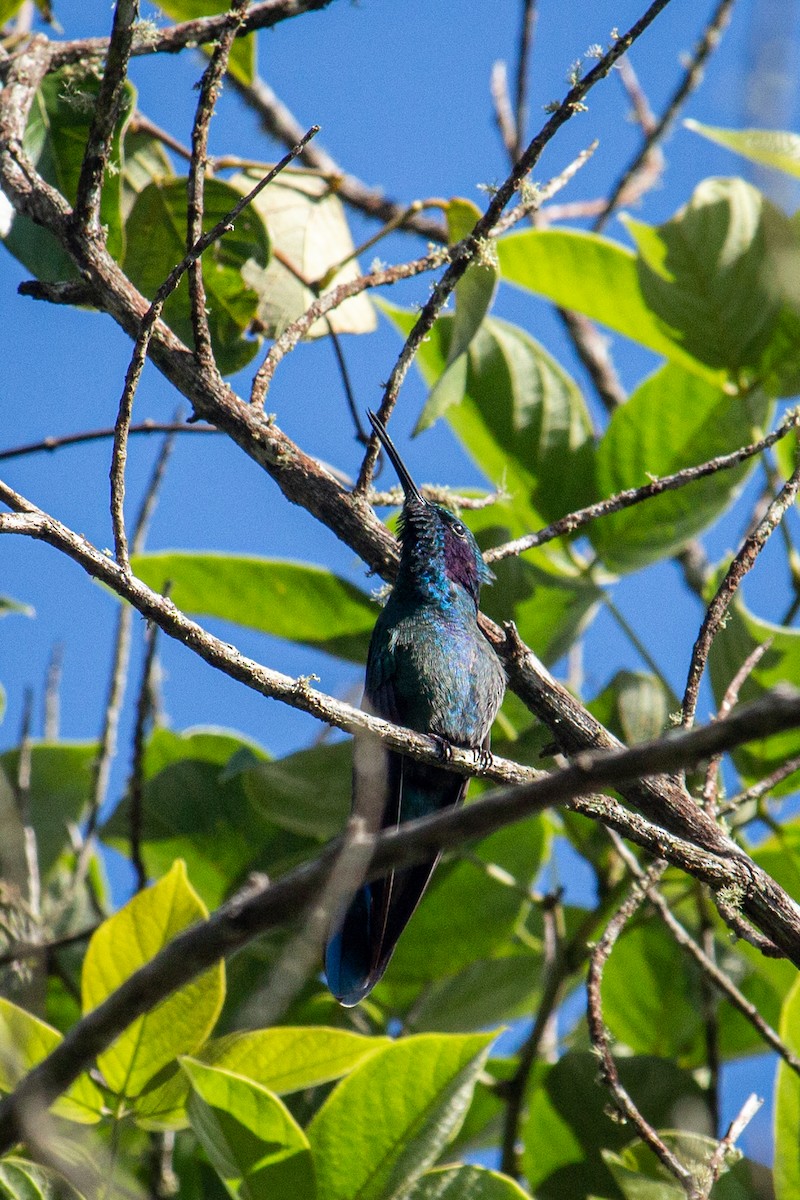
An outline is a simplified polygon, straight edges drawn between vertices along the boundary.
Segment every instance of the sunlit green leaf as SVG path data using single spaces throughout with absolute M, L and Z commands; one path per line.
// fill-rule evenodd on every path
M 0 1091 L 10 1093 L 29 1071 L 51 1053 L 62 1042 L 62 1036 L 58 1031 L 35 1016 L 0 996 Z M 100 1120 L 103 1109 L 103 1095 L 87 1074 L 82 1074 L 53 1104 L 52 1111 L 57 1115 L 82 1124 L 93 1124 Z
M 509 1177 L 483 1167 L 465 1164 L 438 1168 L 422 1175 L 408 1194 L 407 1200 L 523 1200 L 530 1195 Z
M 272 241 L 284 262 L 275 255 L 265 271 L 251 262 L 244 275 L 258 296 L 256 329 L 275 338 L 294 320 L 305 312 L 317 297 L 317 292 L 306 285 L 284 264 L 287 260 L 304 281 L 319 284 L 320 295 L 358 277 L 361 271 L 356 259 L 352 258 L 354 248 L 342 203 L 328 181 L 315 176 L 287 171 L 277 178 L 255 198 L 253 204 L 269 230 Z M 305 338 L 325 337 L 331 329 L 336 333 L 368 333 L 376 327 L 373 305 L 364 292 L 349 298 L 311 326 Z M 241 193 L 248 193 L 261 177 L 257 173 L 234 176 L 230 184 Z M 347 259 L 339 271 L 337 265 Z
M 239 1032 L 210 1040 L 196 1052 L 195 1058 L 206 1065 L 218 1067 L 251 1080 L 277 1094 L 288 1094 L 335 1080 L 346 1074 L 362 1061 L 385 1046 L 388 1040 L 380 1037 L 364 1037 L 347 1030 L 309 1025 Z M 179 1127 L 185 1123 L 185 1107 L 189 1091 L 187 1073 L 178 1070 L 162 1085 L 145 1093 L 137 1103 L 137 1120 L 156 1127 Z
M 143 965 L 150 961 L 172 938 L 188 926 L 207 917 L 207 910 L 187 881 L 184 863 L 179 860 L 162 880 L 137 895 L 95 931 L 87 949 L 82 978 L 82 1000 L 84 1013 L 94 1009 Z M 177 1056 L 195 1051 L 206 1039 L 217 1020 L 224 996 L 224 965 L 220 963 L 175 992 L 143 1016 L 136 1018 L 108 1049 L 98 1055 L 98 1065 L 110 1089 L 134 1099 L 153 1076 Z
M 675 364 L 669 364 L 648 377 L 613 415 L 596 451 L 597 487 L 603 496 L 646 484 L 657 476 L 666 475 L 732 451 L 762 435 L 771 406 L 761 391 L 734 398 Z M 595 521 L 589 528 L 590 540 L 607 566 L 614 571 L 635 570 L 670 555 L 714 521 L 727 507 L 756 460 L 715 474 Z
M 9 1156 L 0 1160 L 0 1197 L 4 1200 L 84 1200 L 80 1193 L 61 1176 L 49 1168 L 17 1156 Z
M 0 616 L 4 616 L 9 614 L 14 613 L 31 617 L 35 615 L 35 610 L 29 605 L 23 602 L 18 601 L 6 595 L 0 595 Z
M 308 1140 L 284 1104 L 264 1087 L 233 1072 L 205 1064 L 191 1058 L 182 1058 L 181 1067 L 188 1077 L 192 1090 L 188 1108 L 192 1127 L 231 1196 L 245 1200 L 293 1200 L 300 1197 L 313 1200 L 315 1193 L 313 1168 Z
M 800 135 L 788 131 L 757 129 L 734 130 L 706 125 L 692 119 L 683 121 L 686 128 L 758 164 L 771 167 L 793 176 L 800 176 Z
M 249 363 L 258 348 L 258 341 L 243 336 L 256 312 L 258 297 L 243 275 L 246 264 L 265 267 L 270 258 L 270 240 L 262 219 L 252 205 L 239 215 L 236 225 L 208 248 L 202 258 L 207 308 L 212 345 L 220 370 L 227 375 Z M 186 178 L 151 181 L 136 197 L 126 223 L 127 244 L 123 267 L 130 280 L 150 300 L 175 266 L 186 254 L 187 218 Z M 208 179 L 204 189 L 204 232 L 212 228 L 229 213 L 241 196 L 229 184 L 217 179 Z M 185 343 L 194 345 L 187 275 L 164 304 L 164 319 Z
M 363 591 L 329 571 L 306 563 L 211 553 L 176 551 L 135 556 L 131 563 L 135 573 L 150 586 L 161 591 L 171 581 L 170 598 L 184 611 L 225 619 L 272 635 L 319 648 L 340 657 L 363 661 L 379 610 Z
M 583 397 L 573 380 L 529 334 L 508 322 L 487 317 L 470 343 L 466 390 L 461 402 L 448 408 L 446 418 L 466 451 L 493 485 L 502 484 L 511 495 L 520 521 L 527 521 L 529 530 L 543 517 L 548 521 L 593 498 L 591 425 Z M 447 366 L 454 317 L 441 317 L 415 359 L 425 381 L 432 386 Z M 416 315 L 382 302 L 382 310 L 404 334 L 413 326 Z
M 368 1059 L 338 1084 L 307 1127 L 316 1165 L 319 1200 L 390 1200 L 405 1194 L 411 1181 L 431 1166 L 462 1119 L 494 1034 L 461 1037 L 422 1035 L 402 1039 Z
M 772 264 L 795 242 L 790 221 L 755 188 L 742 179 L 708 179 L 700 183 L 688 202 L 671 220 L 656 228 L 628 218 L 625 224 L 637 244 L 639 284 L 644 301 L 676 341 L 693 356 L 710 366 L 736 372 L 745 367 L 756 367 L 770 339 L 781 305 L 780 278 Z
M 800 1127 L 800 1076 L 781 1059 L 777 1071 L 775 1097 L 775 1148 L 774 1179 L 777 1200 L 789 1200 L 800 1193 L 800 1139 L 797 1134 Z M 779 1030 L 780 1037 L 787 1049 L 796 1055 L 800 1054 L 800 979 L 797 979 L 787 994 L 782 1009 Z
M 415 427 L 415 434 L 424 431 L 453 404 L 459 403 L 465 391 L 469 364 L 467 352 L 473 339 L 490 308 L 495 294 L 499 274 L 494 247 L 488 244 L 484 260 L 473 261 L 455 287 L 455 309 L 446 368 L 433 387 Z M 479 209 L 471 201 L 457 198 L 449 202 L 446 209 L 449 241 L 452 245 L 463 239 L 472 229 L 481 216 Z
M 497 242 L 503 280 L 524 288 L 544 297 L 563 307 L 576 310 L 655 352 L 718 384 L 725 378 L 697 360 L 676 342 L 649 306 L 643 295 L 638 274 L 636 256 L 626 247 L 597 235 L 568 230 L 533 230 L 504 237 Z

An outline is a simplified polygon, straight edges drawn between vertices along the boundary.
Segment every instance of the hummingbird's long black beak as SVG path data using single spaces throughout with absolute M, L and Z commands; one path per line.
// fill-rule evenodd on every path
M 422 504 L 427 504 L 410 474 L 388 434 L 381 420 L 371 410 L 367 410 L 367 414 L 374 430 L 394 467 L 404 491 L 406 498 Z

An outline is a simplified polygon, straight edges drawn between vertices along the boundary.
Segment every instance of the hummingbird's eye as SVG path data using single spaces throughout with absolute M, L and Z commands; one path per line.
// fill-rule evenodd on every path
M 452 531 L 457 537 L 464 538 L 466 535 L 466 529 L 464 525 L 456 520 L 451 526 Z

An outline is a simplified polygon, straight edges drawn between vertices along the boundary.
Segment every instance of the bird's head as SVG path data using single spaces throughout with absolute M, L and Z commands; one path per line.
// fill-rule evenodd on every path
M 491 582 L 494 576 L 485 562 L 473 534 L 458 517 L 445 507 L 429 502 L 423 497 L 379 418 L 369 410 L 369 418 L 377 435 L 396 471 L 404 493 L 404 500 L 399 527 L 402 552 L 399 579 L 407 586 L 414 585 L 436 597 L 446 598 L 451 583 L 460 586 L 472 597 L 477 608 L 481 584 Z

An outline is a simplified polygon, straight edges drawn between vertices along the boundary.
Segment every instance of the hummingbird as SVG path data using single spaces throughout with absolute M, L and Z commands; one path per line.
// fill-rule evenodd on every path
M 470 530 L 447 508 L 427 501 L 420 492 L 378 416 L 368 410 L 370 422 L 401 482 L 404 498 L 399 524 L 401 558 L 393 589 L 376 622 L 369 647 L 362 709 L 392 722 L 481 754 L 488 753 L 491 727 L 503 699 L 507 679 L 499 659 L 477 624 L 480 586 L 494 579 Z M 328 987 L 343 1006 L 352 1008 L 368 995 L 382 977 L 399 938 L 422 897 L 441 854 L 423 863 L 394 869 L 383 878 L 361 885 L 335 920 L 324 956 Z M 459 805 L 465 798 L 468 780 L 442 767 L 416 761 L 387 749 L 375 737 L 359 736 L 354 742 L 352 809 L 370 832 L 397 827 L 400 823 Z

